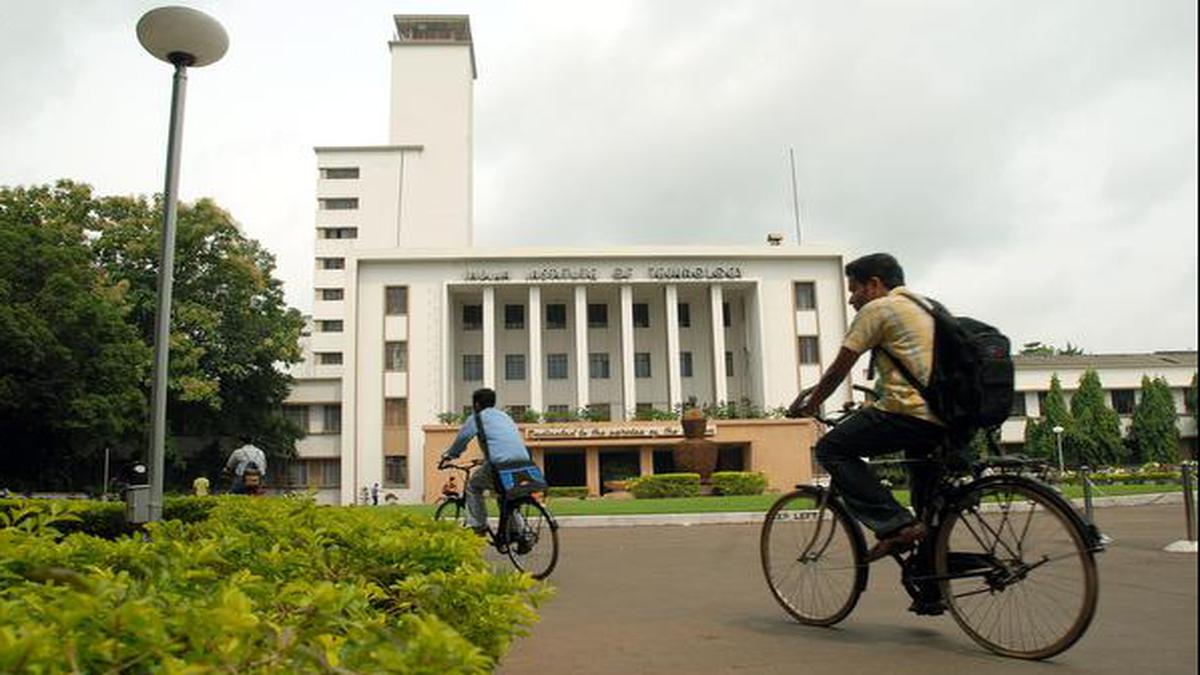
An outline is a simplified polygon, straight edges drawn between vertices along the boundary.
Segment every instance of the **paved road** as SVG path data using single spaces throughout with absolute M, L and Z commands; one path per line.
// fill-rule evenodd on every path
M 1034 663 L 1000 658 L 980 649 L 960 630 L 949 615 L 930 618 L 909 614 L 895 564 L 875 565 L 867 590 L 852 616 L 833 629 L 809 628 L 791 621 L 769 596 L 759 568 L 756 525 L 720 525 L 562 529 L 564 555 L 551 579 L 558 594 L 541 608 L 542 622 L 513 646 L 497 672 L 506 675 L 533 673 L 790 673 L 801 672 L 884 675 L 951 673 L 1123 673 L 1135 670 L 1153 674 L 1197 672 L 1197 555 L 1162 553 L 1161 548 L 1182 536 L 1182 505 L 1103 508 L 1096 511 L 1098 523 L 1116 542 L 1100 558 L 1101 597 L 1098 613 L 1088 633 L 1072 649 L 1050 662 Z

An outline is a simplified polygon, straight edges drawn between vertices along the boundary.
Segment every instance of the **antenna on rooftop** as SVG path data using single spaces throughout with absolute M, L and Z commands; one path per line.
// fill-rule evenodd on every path
M 797 242 L 797 246 L 801 245 L 801 239 L 800 218 L 798 200 L 798 195 L 794 155 L 794 148 L 788 148 L 791 173 L 791 178 L 794 218 Z

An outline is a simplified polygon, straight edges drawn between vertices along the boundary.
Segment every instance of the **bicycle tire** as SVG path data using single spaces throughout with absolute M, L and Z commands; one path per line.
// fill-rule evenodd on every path
M 772 595 L 785 611 L 800 623 L 817 626 L 831 626 L 843 620 L 855 607 L 867 582 L 867 567 L 864 563 L 865 544 L 861 530 L 838 500 L 827 497 L 824 489 L 811 486 L 799 486 L 796 490 L 781 496 L 766 513 L 760 537 L 760 553 L 763 571 Z M 823 500 L 826 510 L 822 517 L 817 509 Z
M 441 521 L 455 521 L 460 525 L 465 526 L 466 514 L 465 503 L 460 499 L 447 499 L 440 504 L 437 508 L 434 515 L 434 520 Z
M 534 579 L 545 579 L 555 568 L 559 555 L 558 524 L 544 506 L 533 498 L 527 497 L 515 501 L 511 506 L 510 519 L 519 513 L 522 523 L 521 528 L 514 535 L 510 535 L 507 553 L 513 564 L 518 570 L 529 573 Z
M 1050 658 L 1070 648 L 1086 631 L 1095 614 L 1099 590 L 1097 569 L 1088 533 L 1070 504 L 1049 487 L 1022 476 L 995 476 L 966 485 L 940 527 L 934 563 L 943 598 L 959 626 L 978 644 L 996 653 L 1010 657 L 1034 660 Z

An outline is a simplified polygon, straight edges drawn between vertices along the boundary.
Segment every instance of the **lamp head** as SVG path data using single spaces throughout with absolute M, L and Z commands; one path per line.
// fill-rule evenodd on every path
M 1052 428 L 1052 430 L 1055 434 L 1059 434 L 1063 433 L 1064 429 L 1062 426 L 1057 425 Z
M 143 47 L 156 58 L 177 65 L 196 67 L 206 66 L 222 58 L 228 47 L 228 37 L 222 25 L 207 14 L 191 8 L 178 6 L 169 6 L 153 9 L 142 16 L 136 27 L 137 36 Z

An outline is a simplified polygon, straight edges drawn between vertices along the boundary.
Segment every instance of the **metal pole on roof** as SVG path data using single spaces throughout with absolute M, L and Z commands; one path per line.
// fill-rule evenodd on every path
M 797 242 L 798 247 L 801 243 L 801 239 L 800 218 L 798 202 L 798 194 L 794 154 L 794 149 L 789 147 L 789 157 L 791 173 L 794 218 Z

